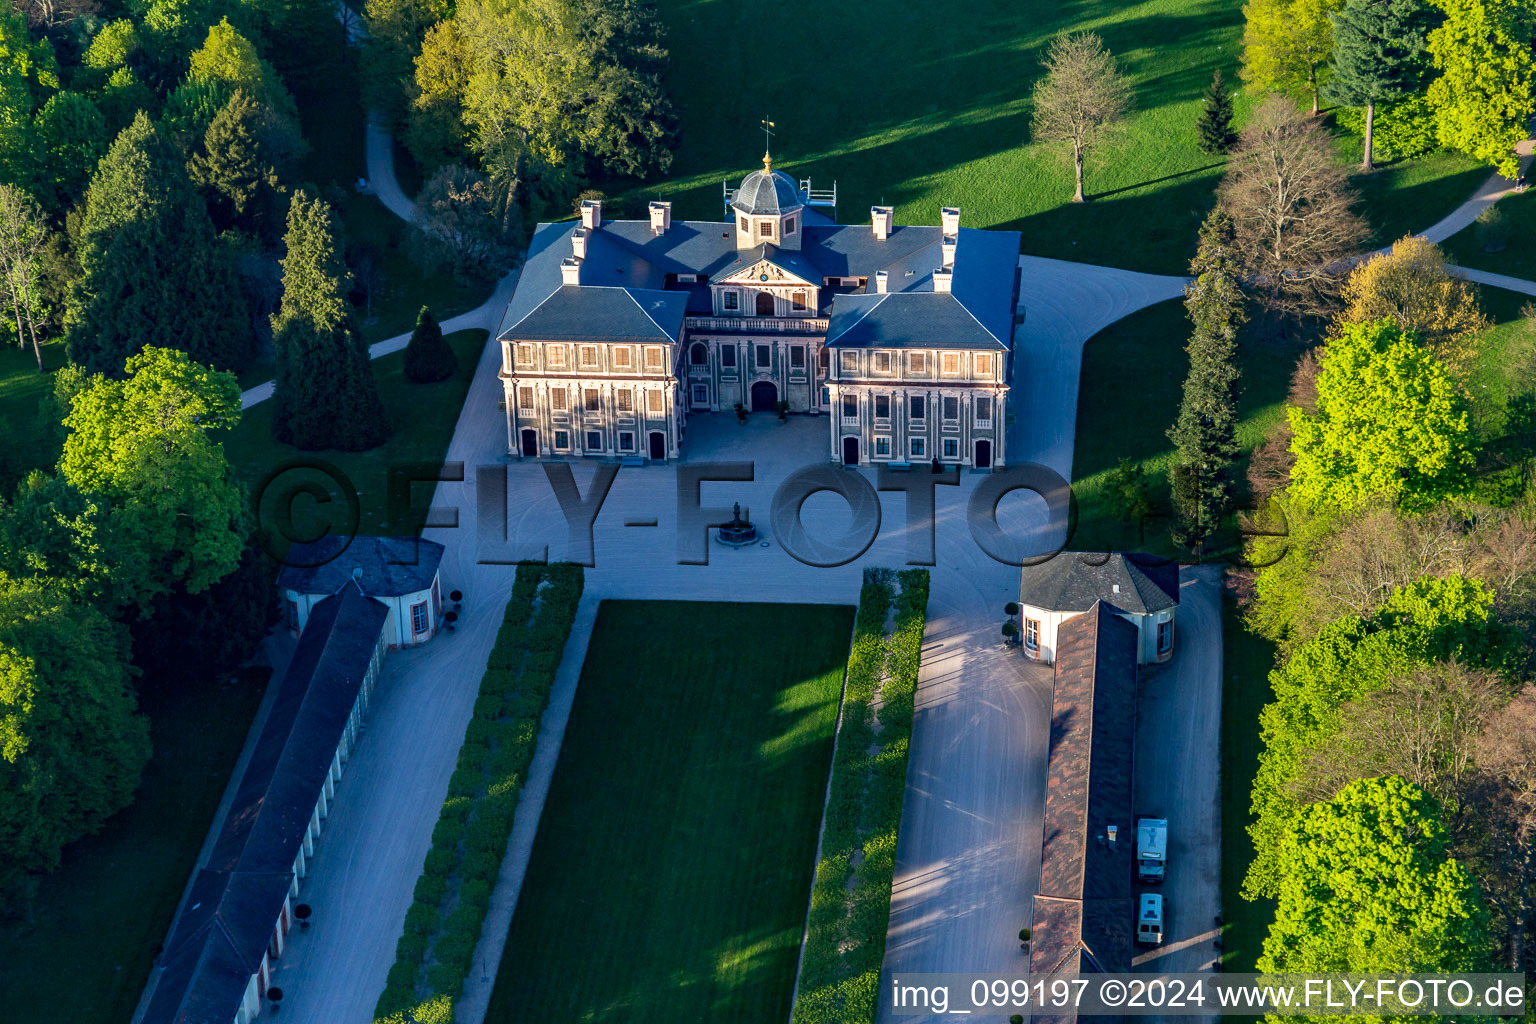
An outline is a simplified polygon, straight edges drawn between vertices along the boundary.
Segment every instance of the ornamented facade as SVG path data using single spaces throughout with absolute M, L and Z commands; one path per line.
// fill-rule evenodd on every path
M 679 457 L 689 414 L 712 412 L 823 414 L 829 419 L 828 459 L 849 464 L 930 462 L 981 467 L 1004 465 L 1006 415 L 1018 292 L 1018 233 L 961 229 L 959 209 L 944 208 L 939 226 L 896 226 L 891 207 L 874 207 L 869 226 L 836 226 L 819 210 L 825 195 L 773 168 L 766 154 L 763 167 L 726 192 L 727 221 L 672 221 L 670 202 L 651 202 L 648 221 L 604 221 L 600 202 L 584 201 L 580 221 L 539 225 L 499 334 L 510 454 L 525 458 L 576 457 L 671 459 Z

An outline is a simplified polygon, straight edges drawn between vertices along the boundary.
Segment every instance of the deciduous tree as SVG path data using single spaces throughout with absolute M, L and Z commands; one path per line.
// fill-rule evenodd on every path
M 1287 416 L 1294 435 L 1290 448 L 1295 457 L 1289 495 L 1315 511 L 1343 512 L 1356 508 L 1375 496 L 1412 510 L 1421 510 L 1468 491 L 1476 448 L 1464 396 L 1445 368 L 1414 335 L 1384 320 L 1347 326 L 1330 340 L 1322 358 L 1315 415 L 1290 408 Z
M 1511 180 L 1519 173 L 1514 146 L 1526 137 L 1529 123 L 1536 110 L 1536 59 L 1530 43 L 1536 32 L 1536 11 L 1520 0 L 1436 0 L 1447 19 L 1428 35 L 1428 48 L 1440 76 L 1430 83 L 1427 96 L 1436 113 L 1436 126 L 1441 143 L 1493 166 Z
M 1241 73 L 1244 81 L 1261 89 L 1309 93 L 1313 116 L 1318 113 L 1319 75 L 1326 65 L 1332 48 L 1331 13 L 1338 9 L 1342 0 L 1250 0 L 1244 6 L 1243 64 Z
M 1362 171 L 1372 170 L 1374 121 L 1377 105 L 1403 100 L 1421 92 L 1427 82 L 1430 70 L 1427 43 L 1428 32 L 1434 26 L 1436 11 L 1424 0 L 1344 0 L 1342 7 L 1332 14 L 1333 37 L 1328 92 L 1342 104 L 1365 108 Z
M 1088 32 L 1056 36 L 1041 64 L 1047 71 L 1034 87 L 1031 134 L 1042 141 L 1068 144 L 1075 174 L 1074 202 L 1084 202 L 1084 163 L 1087 152 L 1101 142 L 1121 123 L 1131 104 L 1131 86 L 1096 33 Z
M 416 202 L 413 224 L 417 231 L 414 248 L 428 265 L 463 275 L 491 277 L 505 270 L 512 258 L 518 211 L 505 190 L 483 174 L 460 165 L 443 166 L 426 182 Z
M 1296 313 L 1324 309 L 1340 283 L 1340 262 L 1368 237 L 1368 226 L 1351 210 L 1357 199 L 1337 158 L 1333 141 L 1315 119 L 1305 118 L 1288 100 L 1272 96 L 1257 109 L 1250 124 L 1245 128 L 1218 191 L 1219 202 L 1234 220 L 1234 247 L 1255 291 L 1272 309 Z
M 1237 333 L 1246 318 L 1237 262 L 1232 247 L 1233 230 L 1230 217 L 1218 207 L 1201 226 L 1199 251 L 1189 267 L 1195 279 L 1186 289 L 1185 306 L 1194 328 L 1187 349 L 1190 361 L 1178 418 L 1167 434 L 1177 448 L 1173 470 L 1175 541 L 1197 551 L 1230 512 L 1233 489 L 1232 468 L 1239 454 L 1236 433 L 1239 370 L 1236 361 Z
M 37 115 L 34 125 L 36 140 L 43 156 L 38 182 L 40 191 L 55 210 L 66 208 L 78 200 L 110 141 L 105 117 L 92 99 L 80 92 L 62 91 L 49 98 Z
M 388 436 L 389 429 L 367 351 L 348 297 L 352 278 L 338 255 L 338 231 L 328 205 L 301 190 L 294 193 L 288 213 L 282 301 L 272 321 L 278 360 L 273 427 L 277 439 L 304 449 L 362 450 L 376 446 Z
M 1344 330 L 1346 325 L 1389 319 L 1404 331 L 1416 332 L 1439 360 L 1454 369 L 1464 366 L 1468 358 L 1467 345 L 1471 337 L 1491 325 L 1479 306 L 1476 286 L 1445 268 L 1445 258 L 1438 246 L 1421 236 L 1407 236 L 1396 242 L 1388 252 L 1374 254 L 1358 265 L 1345 280 L 1342 290 L 1344 308 L 1336 318 L 1334 330 Z
M 44 369 L 39 330 L 39 324 L 45 300 L 42 282 L 43 253 L 48 244 L 49 236 L 46 220 L 41 209 L 31 197 L 12 185 L 0 184 L 0 280 L 4 287 L 5 312 L 15 326 L 18 347 L 32 347 L 39 373 Z

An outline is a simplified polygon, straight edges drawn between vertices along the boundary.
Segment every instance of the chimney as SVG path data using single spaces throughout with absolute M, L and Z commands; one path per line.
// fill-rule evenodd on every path
M 602 200 L 586 199 L 581 201 L 580 205 L 582 226 L 589 230 L 597 229 L 602 224 Z
M 941 254 L 942 266 L 946 268 L 952 268 L 954 264 L 957 242 L 957 236 L 945 234 L 941 241 Z
M 888 290 L 888 273 L 884 270 L 880 270 L 875 273 L 876 294 L 887 294 Z
M 650 224 L 653 234 L 660 235 L 669 230 L 671 222 L 671 201 L 651 201 L 648 206 L 650 218 Z
M 937 293 L 948 293 L 952 291 L 952 282 L 953 270 L 947 267 L 933 270 L 933 290 Z
M 573 255 L 578 261 L 586 258 L 587 243 L 589 230 L 583 227 L 573 229 L 571 236 Z
M 941 212 L 941 233 L 947 237 L 957 236 L 960 223 L 961 210 L 957 207 L 942 207 Z
M 565 257 L 561 262 L 562 285 L 580 285 L 580 269 L 583 261 L 575 257 Z
M 883 241 L 889 237 L 893 226 L 893 208 L 888 206 L 876 206 L 871 208 L 873 232 L 876 239 Z

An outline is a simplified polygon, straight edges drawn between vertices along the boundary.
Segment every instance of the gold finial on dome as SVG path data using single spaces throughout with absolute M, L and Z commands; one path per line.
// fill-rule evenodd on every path
M 763 159 L 763 163 L 765 172 L 771 172 L 772 168 L 771 155 L 770 151 L 771 147 L 770 141 L 775 123 L 765 118 L 760 121 L 761 123 L 765 136 L 765 153 Z
M 766 150 L 762 161 L 765 171 L 772 171 L 772 159 L 770 153 Z

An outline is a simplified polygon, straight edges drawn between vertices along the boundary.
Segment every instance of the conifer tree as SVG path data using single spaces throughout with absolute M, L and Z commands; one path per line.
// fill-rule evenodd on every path
M 1328 93 L 1342 104 L 1365 108 L 1362 170 L 1371 171 L 1373 164 L 1373 134 L 1376 105 L 1408 98 L 1423 89 L 1429 72 L 1427 41 L 1435 13 L 1424 0 L 1345 0 L 1343 7 L 1332 15 L 1333 36 Z
M 328 448 L 357 451 L 377 446 L 390 434 L 368 353 L 348 297 L 352 278 L 339 256 L 338 231 L 328 204 L 300 190 L 291 199 L 288 216 L 281 305 L 272 322 L 278 359 L 273 427 L 277 440 L 310 450 Z
M 128 357 L 148 345 L 181 349 L 196 361 L 223 369 L 240 368 L 251 353 L 252 334 L 238 278 L 227 253 L 217 245 L 204 205 L 191 186 L 177 149 L 158 134 L 142 111 L 117 139 L 99 165 L 87 193 L 78 250 L 82 275 L 72 283 L 66 305 L 65 325 L 70 358 L 90 371 L 121 377 Z
M 1235 432 L 1239 371 L 1236 362 L 1237 333 L 1246 319 L 1239 267 L 1232 245 L 1234 231 L 1231 218 L 1219 208 L 1209 215 L 1200 230 L 1200 246 L 1190 268 L 1195 280 L 1186 290 L 1185 305 L 1194 328 L 1187 350 L 1190 360 L 1179 417 L 1167 434 L 1177 447 L 1172 483 L 1176 521 L 1173 532 L 1176 542 L 1198 551 L 1230 511 L 1233 488 L 1232 469 L 1239 453 Z
M 458 372 L 457 358 L 453 350 L 444 339 L 440 327 L 428 308 L 424 306 L 420 311 L 416 325 L 404 354 L 404 370 L 408 379 L 420 383 L 428 383 L 446 379 Z
M 241 223 L 250 227 L 261 213 L 261 200 L 277 187 L 278 175 L 263 136 L 263 111 L 245 89 L 236 89 L 231 98 L 213 119 L 204 136 L 204 147 L 189 160 L 188 168 L 194 181 L 216 195 L 215 208 L 227 225 Z
M 1196 123 L 1199 147 L 1204 152 L 1214 154 L 1226 153 L 1237 141 L 1237 134 L 1233 127 L 1234 110 L 1231 98 L 1219 69 L 1214 72 L 1212 81 L 1203 94 L 1201 114 Z

